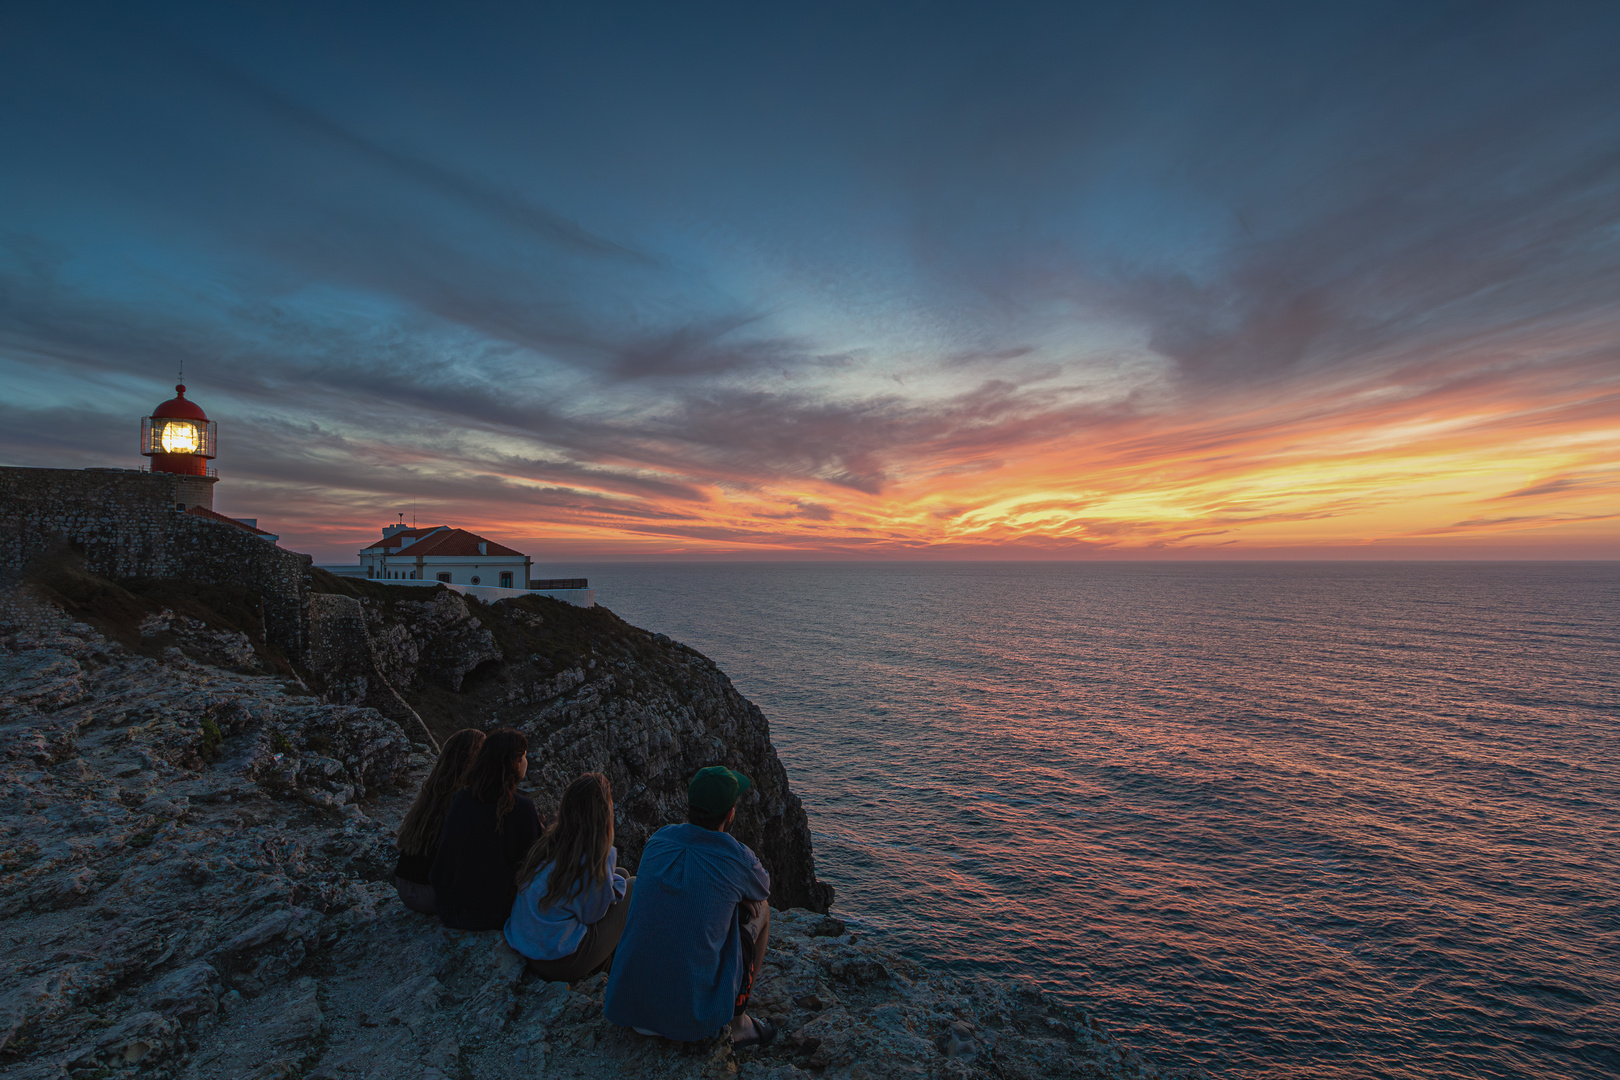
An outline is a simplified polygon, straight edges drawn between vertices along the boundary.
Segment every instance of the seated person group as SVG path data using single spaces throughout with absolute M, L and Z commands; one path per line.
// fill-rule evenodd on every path
M 727 1026 L 738 1045 L 770 1043 L 777 1032 L 768 1021 L 749 1017 L 745 1008 L 768 944 L 770 878 L 753 852 L 729 834 L 739 798 L 752 786 L 749 777 L 720 765 L 701 769 L 688 784 L 689 822 L 661 827 L 645 844 L 636 877 L 618 869 L 610 782 L 600 773 L 586 773 L 566 786 L 553 821 L 544 827 L 532 801 L 516 791 L 528 765 L 526 737 L 510 727 L 487 733 L 466 729 L 450 737 L 399 830 L 396 884 L 402 901 L 414 911 L 436 915 L 446 927 L 473 930 L 499 929 L 536 975 L 547 980 L 573 982 L 602 971 L 610 973 L 603 1012 L 612 1023 L 679 1041 L 700 1040 Z

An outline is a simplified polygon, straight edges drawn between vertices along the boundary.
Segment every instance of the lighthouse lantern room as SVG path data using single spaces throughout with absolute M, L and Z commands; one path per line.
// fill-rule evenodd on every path
M 154 472 L 199 476 L 215 475 L 206 462 L 216 456 L 217 439 L 216 424 L 208 419 L 203 409 L 185 397 L 185 385 L 176 385 L 176 397 L 158 406 L 151 415 L 142 419 L 141 454 L 151 459 L 150 469 Z
M 217 436 L 215 423 L 209 420 L 202 408 L 185 397 L 185 385 L 176 385 L 176 397 L 159 405 L 150 416 L 142 418 L 140 454 L 150 459 L 150 472 L 174 475 L 176 481 L 174 495 L 177 510 L 187 510 L 196 507 L 212 510 L 212 487 L 217 481 L 217 472 L 207 464 L 216 456 Z

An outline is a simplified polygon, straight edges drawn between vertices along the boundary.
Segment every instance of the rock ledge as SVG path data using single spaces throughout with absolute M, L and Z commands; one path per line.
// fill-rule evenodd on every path
M 680 1046 L 618 1029 L 601 1018 L 602 976 L 571 987 L 534 980 L 497 933 L 450 932 L 400 906 L 390 884 L 393 832 L 431 758 L 398 721 L 369 706 L 321 701 L 290 676 L 253 675 L 241 643 L 211 635 L 202 643 L 230 668 L 199 662 L 178 646 L 155 658 L 120 645 L 24 591 L 0 595 L 0 1072 L 18 1080 L 351 1078 L 712 1077 L 777 1080 L 925 1077 L 994 1078 L 1171 1076 L 1143 1063 L 1087 1017 L 1006 980 L 946 980 L 859 937 L 841 919 L 801 910 L 778 910 L 754 1008 L 777 1021 L 784 1035 L 770 1049 L 736 1050 L 726 1038 Z M 163 633 L 201 632 L 167 619 Z M 713 682 L 705 663 L 692 662 L 697 677 Z

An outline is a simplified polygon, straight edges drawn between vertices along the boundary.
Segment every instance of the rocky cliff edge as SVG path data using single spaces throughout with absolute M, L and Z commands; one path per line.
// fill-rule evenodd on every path
M 768 961 L 756 991 L 756 1011 L 777 1020 L 785 1036 L 767 1050 L 736 1049 L 723 1037 L 698 1045 L 675 1045 L 615 1028 L 601 1017 L 602 978 L 570 986 L 535 981 L 496 933 L 457 933 L 402 908 L 389 885 L 394 828 L 431 763 L 426 746 L 376 708 L 322 701 L 289 675 L 256 674 L 251 641 L 168 612 L 141 621 L 157 655 L 116 642 L 25 589 L 0 596 L 0 1072 L 20 1080 L 103 1080 L 110 1077 L 334 1080 L 338 1078 L 732 1077 L 754 1080 L 879 1077 L 1159 1077 L 1088 1018 L 1012 981 L 945 981 L 853 934 L 836 916 L 777 910 Z M 588 764 L 634 716 L 564 692 L 521 706 L 542 753 L 573 753 Z M 670 720 L 676 734 L 723 712 L 728 691 L 693 654 L 699 690 Z M 656 789 L 659 760 L 685 761 L 650 735 L 640 764 L 614 780 Z M 614 656 L 598 651 L 595 668 L 564 668 L 550 677 L 576 690 L 616 670 Z M 570 720 L 589 716 L 593 727 L 571 736 Z M 495 678 L 490 701 L 510 694 Z
M 309 684 L 327 701 L 373 707 L 409 731 L 428 731 L 437 742 L 463 727 L 511 726 L 525 733 L 531 745 L 528 784 L 543 816 L 554 812 L 556 799 L 571 780 L 587 770 L 605 773 L 615 795 L 620 860 L 633 871 L 647 838 L 662 825 L 685 819 L 687 781 L 700 768 L 718 763 L 740 770 L 755 781 L 739 808 L 737 837 L 757 852 L 772 877 L 772 905 L 827 911 L 834 889 L 816 878 L 808 818 L 771 743 L 768 721 L 709 659 L 692 649 L 628 624 L 604 607 L 584 609 L 539 596 L 483 604 L 448 589 L 383 585 L 316 574 L 310 616 Z

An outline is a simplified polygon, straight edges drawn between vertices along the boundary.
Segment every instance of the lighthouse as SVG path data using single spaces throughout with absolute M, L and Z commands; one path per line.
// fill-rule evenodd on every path
M 216 457 L 217 429 L 201 407 L 185 397 L 186 386 L 175 386 L 176 396 L 156 407 L 150 416 L 142 418 L 140 454 L 150 459 L 150 472 L 173 474 L 176 478 L 175 495 L 178 509 L 189 509 L 196 505 L 212 510 L 212 489 L 218 478 L 216 471 L 207 464 Z

